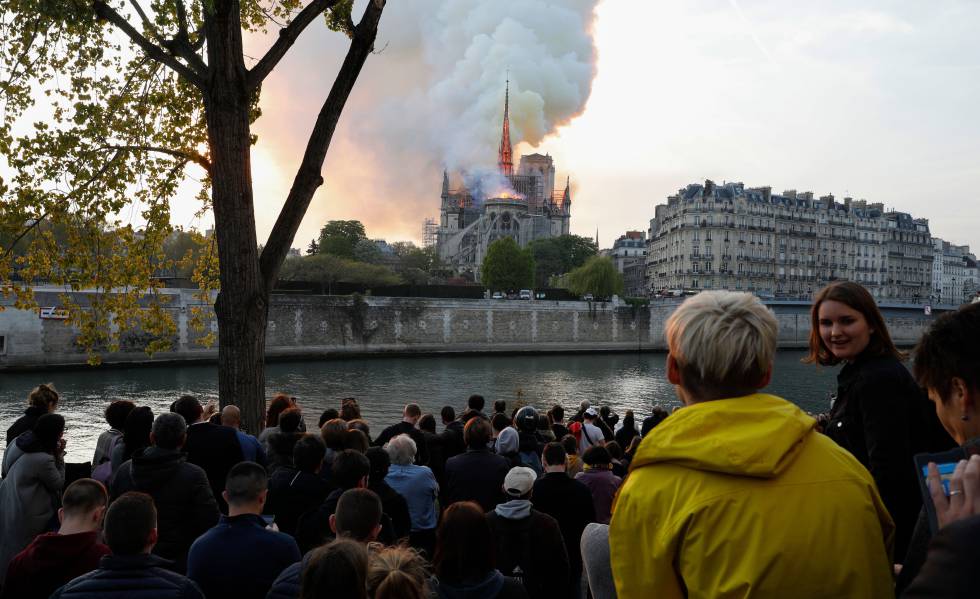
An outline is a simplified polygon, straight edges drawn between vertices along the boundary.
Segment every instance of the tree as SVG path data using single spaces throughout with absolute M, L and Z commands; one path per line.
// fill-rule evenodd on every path
M 585 237 L 574 235 L 563 235 L 558 237 L 535 240 L 527 246 L 531 249 L 535 262 L 535 285 L 541 286 L 547 284 L 551 277 L 567 273 L 585 263 L 588 258 L 596 254 L 598 249 L 594 240 Z
M 82 330 L 80 341 L 88 347 L 118 347 L 118 334 L 130 326 L 150 327 L 169 319 L 160 311 L 139 308 L 146 295 L 156 290 L 150 277 L 169 231 L 169 203 L 186 177 L 188 164 L 200 170 L 200 197 L 214 213 L 215 231 L 196 271 L 200 274 L 216 273 L 217 281 L 203 286 L 218 289 L 213 309 L 218 326 L 218 386 L 221 405 L 240 404 L 245 429 L 258 432 L 265 403 L 265 335 L 270 295 L 291 244 L 316 190 L 323 184 L 322 166 L 339 118 L 364 63 L 373 48 L 385 0 L 369 0 L 358 24 L 351 19 L 353 0 L 197 0 L 56 0 L 0 0 L 0 104 L 0 157 L 14 173 L 10 186 L 0 180 L 0 225 L 14 240 L 0 250 L 0 282 L 10 283 L 15 266 L 28 283 L 3 287 L 17 294 L 19 306 L 34 306 L 29 283 L 47 278 L 73 289 L 126 290 L 98 295 L 87 311 L 73 311 L 74 324 Z M 290 189 L 261 255 L 257 248 L 250 152 L 262 85 L 305 30 L 319 18 L 351 38 L 349 50 L 317 116 Z M 248 64 L 243 51 L 243 34 L 278 29 L 267 52 Z M 60 252 L 39 222 L 55 222 L 68 230 L 68 251 Z M 50 112 L 23 135 L 14 137 L 28 108 Z M 17 262 L 9 248 L 29 237 L 31 251 Z M 130 206 L 144 223 L 138 227 L 119 222 Z
M 286 260 L 281 271 L 281 280 L 313 282 L 326 285 L 328 294 L 333 292 L 332 286 L 340 281 L 373 287 L 397 285 L 403 282 L 399 276 L 386 267 L 346 259 L 330 254 L 319 254 L 303 257 L 292 257 Z
M 493 291 L 506 291 L 532 287 L 534 272 L 534 260 L 529 249 L 521 249 L 512 237 L 504 237 L 491 243 L 484 258 L 481 269 L 481 280 L 484 286 Z
M 316 239 L 312 239 L 309 244 L 306 251 L 306 255 L 316 255 L 319 251 L 319 246 Z
M 361 239 L 355 245 L 353 251 L 353 258 L 360 262 L 371 264 L 380 264 L 384 259 L 384 255 L 378 245 L 374 241 L 367 239 Z
M 354 257 L 354 250 L 358 242 L 367 238 L 363 224 L 356 220 L 337 220 L 330 221 L 321 228 L 318 244 L 320 252 L 350 259 Z
M 587 260 L 585 264 L 571 271 L 566 278 L 568 289 L 573 293 L 580 296 L 591 294 L 596 298 L 608 298 L 614 295 L 622 294 L 624 287 L 623 277 L 617 270 L 611 259 L 607 257 L 593 256 Z

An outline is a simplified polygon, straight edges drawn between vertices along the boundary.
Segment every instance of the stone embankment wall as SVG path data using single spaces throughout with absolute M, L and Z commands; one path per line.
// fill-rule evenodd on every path
M 525 352 L 664 351 L 664 323 L 680 301 L 668 300 L 651 302 L 649 307 L 636 308 L 623 303 L 605 303 L 493 300 L 459 300 L 341 296 L 274 295 L 269 312 L 267 351 L 268 358 L 330 358 L 377 354 L 429 354 Z M 75 344 L 76 331 L 61 320 L 41 319 L 36 311 L 17 310 L 8 304 L 0 314 L 0 370 L 39 368 L 85 364 L 87 354 Z M 196 307 L 211 311 L 187 290 L 165 290 L 170 297 L 168 308 L 178 328 L 170 350 L 149 356 L 142 351 L 149 339 L 139 331 L 123 335 L 120 352 L 100 354 L 104 364 L 186 362 L 215 360 L 218 351 L 198 343 L 208 332 L 217 331 L 216 321 L 207 320 L 203 331 L 191 326 L 191 311 Z M 774 302 L 770 304 L 778 319 L 780 348 L 806 347 L 810 329 L 808 304 L 796 302 Z M 891 334 L 898 344 L 912 345 L 932 317 L 924 314 L 921 306 L 884 308 Z M 41 306 L 59 306 L 59 295 L 52 291 L 37 291 Z

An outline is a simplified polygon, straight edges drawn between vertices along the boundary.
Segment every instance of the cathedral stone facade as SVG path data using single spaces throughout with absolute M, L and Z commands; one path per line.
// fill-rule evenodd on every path
M 481 177 L 471 177 L 473 183 L 451 188 L 449 174 L 444 172 L 442 185 L 440 219 L 437 235 L 437 247 L 440 260 L 459 274 L 468 275 L 479 281 L 482 262 L 490 243 L 503 237 L 512 237 L 522 248 L 534 240 L 569 234 L 571 198 L 568 179 L 563 189 L 555 189 L 555 166 L 551 156 L 536 153 L 520 157 L 516 173 L 513 164 L 509 125 L 509 90 L 505 94 L 505 106 L 497 172 Z

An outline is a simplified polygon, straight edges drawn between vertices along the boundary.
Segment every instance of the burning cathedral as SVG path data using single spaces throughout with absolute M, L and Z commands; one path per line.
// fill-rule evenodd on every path
M 451 189 L 448 173 L 444 172 L 441 197 L 440 222 L 437 234 L 437 249 L 440 260 L 460 274 L 470 274 L 479 282 L 481 264 L 491 242 L 506 236 L 512 237 L 522 247 L 535 240 L 568 234 L 571 202 L 568 178 L 563 189 L 555 189 L 555 167 L 551 156 L 536 153 L 520 157 L 516 172 L 513 165 L 509 121 L 509 83 L 505 91 L 505 105 L 496 172 L 479 174 L 462 173 L 463 185 Z

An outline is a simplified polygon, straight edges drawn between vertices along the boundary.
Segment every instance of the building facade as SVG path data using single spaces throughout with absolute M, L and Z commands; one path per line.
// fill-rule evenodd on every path
M 675 290 L 727 289 L 750 291 L 771 299 L 808 299 L 823 286 L 835 280 L 854 280 L 867 287 L 877 299 L 890 302 L 917 303 L 928 302 L 932 291 L 933 244 L 927 219 L 916 219 L 902 212 L 885 211 L 883 204 L 845 198 L 840 203 L 831 195 L 816 197 L 810 192 L 785 191 L 774 195 L 769 187 L 745 188 L 741 182 L 718 185 L 709 180 L 702 184 L 691 184 L 655 208 L 655 216 L 650 222 L 646 275 L 649 294 Z
M 646 258 L 647 252 L 646 233 L 641 231 L 628 231 L 614 241 L 613 248 L 599 252 L 603 255 L 610 257 L 619 272 L 624 276 L 624 295 L 631 297 L 641 297 L 647 295 L 646 275 Z
M 935 237 L 932 240 L 934 253 L 932 267 L 933 302 L 956 305 L 971 301 L 975 296 L 977 289 L 977 265 L 976 256 L 970 252 L 969 246 L 959 246 Z
M 522 248 L 534 240 L 569 234 L 571 202 L 569 180 L 562 189 L 555 189 L 555 167 L 551 155 L 532 154 L 520 157 L 516 171 L 513 164 L 509 125 L 509 90 L 505 94 L 505 104 L 497 172 L 475 181 L 468 187 L 465 183 L 452 189 L 448 172 L 444 172 L 441 197 L 440 219 L 436 234 L 436 244 L 440 260 L 458 274 L 469 275 L 479 282 L 482 263 L 490 243 L 503 237 L 512 237 Z

